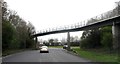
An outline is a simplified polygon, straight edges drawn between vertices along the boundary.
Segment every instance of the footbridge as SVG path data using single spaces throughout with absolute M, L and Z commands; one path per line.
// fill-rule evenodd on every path
M 31 35 L 36 38 L 36 43 L 37 41 L 37 37 L 40 36 L 49 35 L 50 34 L 63 33 L 67 32 L 68 34 L 68 38 L 67 36 L 68 40 L 67 38 L 68 44 L 68 46 L 70 46 L 70 42 L 69 44 L 70 40 L 70 33 L 69 32 L 81 31 L 94 29 L 95 28 L 99 28 L 103 26 L 106 26 L 111 25 L 112 26 L 113 38 L 113 42 L 114 48 L 116 48 L 120 47 L 119 44 L 120 46 L 120 31 L 119 33 L 120 29 L 120 13 L 119 15 L 120 10 L 119 9 L 120 7 L 116 7 L 116 8 L 112 10 L 107 12 L 94 17 L 84 21 L 79 22 L 73 25 L 68 25 L 61 27 L 54 28 L 50 28 L 46 30 L 42 30 L 38 33 Z

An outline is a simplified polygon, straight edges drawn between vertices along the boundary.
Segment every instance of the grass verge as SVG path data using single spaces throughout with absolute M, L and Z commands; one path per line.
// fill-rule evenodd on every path
M 50 48 L 63 48 L 63 46 L 47 46 Z
M 93 61 L 102 62 L 117 62 L 118 60 L 117 61 L 118 57 L 117 54 L 111 54 L 113 53 L 109 54 L 108 54 L 100 52 L 97 51 L 97 52 L 89 50 L 83 50 L 79 48 L 71 48 L 75 51 L 76 51 L 77 54 L 81 57 L 83 57 L 89 59 Z

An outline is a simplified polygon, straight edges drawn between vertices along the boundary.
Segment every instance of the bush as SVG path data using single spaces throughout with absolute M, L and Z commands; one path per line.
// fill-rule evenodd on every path
M 103 37 L 102 38 L 101 42 L 103 46 L 103 47 L 108 48 L 112 48 L 112 34 L 110 33 L 104 33 Z

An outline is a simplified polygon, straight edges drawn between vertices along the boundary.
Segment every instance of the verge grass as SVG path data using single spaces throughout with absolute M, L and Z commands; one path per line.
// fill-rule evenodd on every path
M 104 53 L 100 51 L 101 52 L 96 51 L 98 52 L 89 50 L 83 50 L 79 48 L 71 48 L 75 51 L 76 51 L 77 54 L 81 57 L 83 57 L 94 61 L 103 62 L 117 62 L 118 61 L 118 57 L 117 54 L 112 53 L 114 54 L 111 53 L 111 54 Z

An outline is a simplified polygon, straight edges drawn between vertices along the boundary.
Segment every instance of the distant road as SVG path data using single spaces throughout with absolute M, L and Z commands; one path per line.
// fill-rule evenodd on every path
M 19 53 L 14 54 L 7 57 L 3 58 L 3 62 L 90 62 L 90 61 L 79 57 L 68 53 L 64 50 L 61 48 L 49 48 L 49 53 L 39 53 L 39 50 L 35 50 L 27 51 Z

